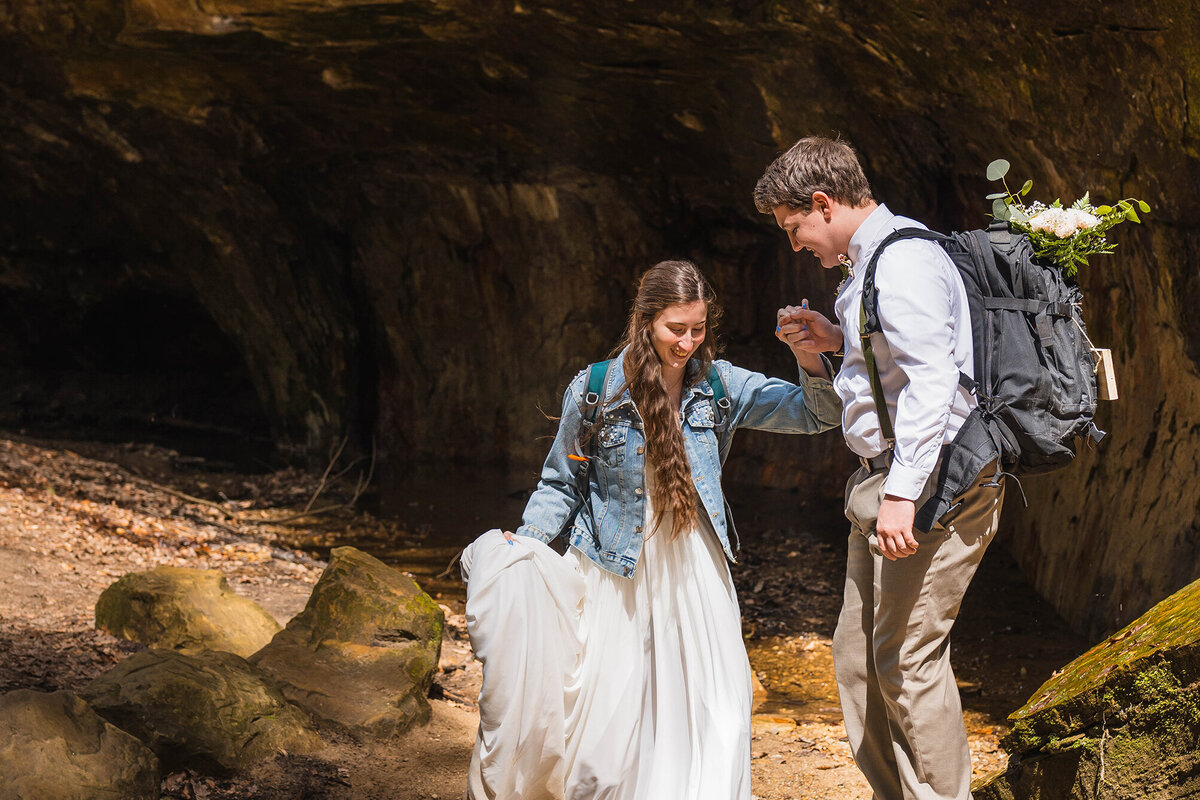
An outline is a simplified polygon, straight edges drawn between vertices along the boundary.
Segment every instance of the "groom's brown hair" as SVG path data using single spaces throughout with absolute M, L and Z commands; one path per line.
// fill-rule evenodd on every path
M 769 165 L 755 187 L 754 200 L 759 211 L 767 215 L 780 205 L 806 212 L 811 210 L 813 193 L 819 191 L 850 207 L 860 207 L 873 199 L 870 188 L 853 147 L 839 139 L 812 136 L 801 139 Z

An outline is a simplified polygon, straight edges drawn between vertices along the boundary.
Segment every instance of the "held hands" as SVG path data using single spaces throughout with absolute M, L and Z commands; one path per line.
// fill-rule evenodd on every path
M 886 495 L 881 503 L 876 524 L 877 544 L 880 551 L 888 559 L 893 561 L 915 554 L 918 544 L 912 533 L 912 529 L 915 516 L 915 502 L 891 495 Z
M 820 354 L 827 351 L 836 351 L 841 349 L 843 338 L 840 328 L 819 313 L 807 308 L 807 299 L 799 306 L 788 306 L 777 310 L 776 336 L 790 348 L 800 368 L 810 375 L 827 379 L 831 377 Z
M 786 343 L 798 357 L 801 352 L 815 354 L 840 351 L 843 343 L 843 335 L 841 329 L 820 313 L 807 307 L 807 299 L 799 306 L 787 306 L 777 311 L 777 338 Z

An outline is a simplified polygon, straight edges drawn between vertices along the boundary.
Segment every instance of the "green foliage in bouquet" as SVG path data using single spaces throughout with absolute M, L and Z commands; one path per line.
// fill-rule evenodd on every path
M 1058 198 L 1049 205 L 1036 201 L 1026 205 L 1023 199 L 1032 190 L 1033 180 L 1027 180 L 1018 191 L 1012 192 L 1004 178 L 1010 167 L 1008 160 L 998 159 L 987 165 L 987 179 L 1003 183 L 1004 191 L 986 196 L 993 201 L 992 217 L 1007 222 L 1014 228 L 1028 234 L 1036 255 L 1062 269 L 1066 277 L 1073 277 L 1080 267 L 1087 265 L 1090 255 L 1111 253 L 1117 245 L 1106 240 L 1105 232 L 1123 221 L 1141 222 L 1138 212 L 1149 213 L 1151 209 L 1146 202 L 1132 198 L 1122 200 L 1113 205 L 1092 206 L 1088 191 L 1068 208 Z

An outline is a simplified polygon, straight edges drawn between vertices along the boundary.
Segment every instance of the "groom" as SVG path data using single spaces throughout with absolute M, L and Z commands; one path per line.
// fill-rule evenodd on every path
M 878 310 L 883 333 L 870 337 L 886 408 L 894 426 L 894 439 L 885 439 L 860 338 L 862 275 L 855 269 L 866 265 L 881 240 L 894 229 L 925 226 L 896 214 L 874 200 L 854 149 L 840 141 L 810 136 L 799 141 L 767 168 L 753 192 L 758 211 L 773 215 L 795 251 L 807 250 L 826 268 L 847 264 L 849 271 L 834 304 L 846 348 L 843 365 L 833 384 L 843 403 L 843 433 L 862 465 L 847 484 L 845 510 L 851 524 L 844 601 L 834 638 L 834 664 L 850 747 L 877 800 L 969 800 L 971 765 L 960 700 L 949 660 L 949 634 L 967 587 L 996 529 L 1003 498 L 1003 485 L 977 480 L 927 533 L 913 529 L 915 510 L 933 493 L 943 445 L 952 441 L 976 402 L 959 384 L 959 372 L 973 375 L 973 347 L 966 293 L 956 268 L 938 244 L 906 239 L 886 247 L 877 263 Z M 835 346 L 834 323 L 808 309 L 789 307 L 780 311 L 780 335 L 792 343 L 818 352 Z

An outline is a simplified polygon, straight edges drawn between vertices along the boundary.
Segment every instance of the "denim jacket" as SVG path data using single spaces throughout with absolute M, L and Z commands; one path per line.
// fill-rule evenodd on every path
M 841 404 L 829 380 L 811 377 L 801 370 L 799 385 L 734 366 L 725 360 L 715 360 L 730 405 L 719 433 L 712 387 L 705 377 L 683 392 L 681 404 L 685 450 L 701 504 L 700 512 L 707 515 L 728 559 L 737 562 L 728 531 L 735 531 L 721 487 L 721 474 L 735 428 L 746 428 L 788 433 L 817 433 L 840 425 Z M 594 423 L 601 426 L 593 441 L 588 502 L 584 504 L 568 532 L 568 541 L 604 569 L 627 578 L 634 574 L 643 543 L 645 519 L 645 440 L 643 423 L 627 389 L 613 397 L 625 385 L 623 351 L 613 362 Z M 588 375 L 586 369 L 572 380 L 564 395 L 558 431 L 544 465 L 539 483 L 524 511 L 523 524 L 514 533 L 550 542 L 558 535 L 580 496 L 576 478 L 581 462 L 569 458 L 568 454 L 580 454 L 578 447 L 586 425 L 581 414 Z

